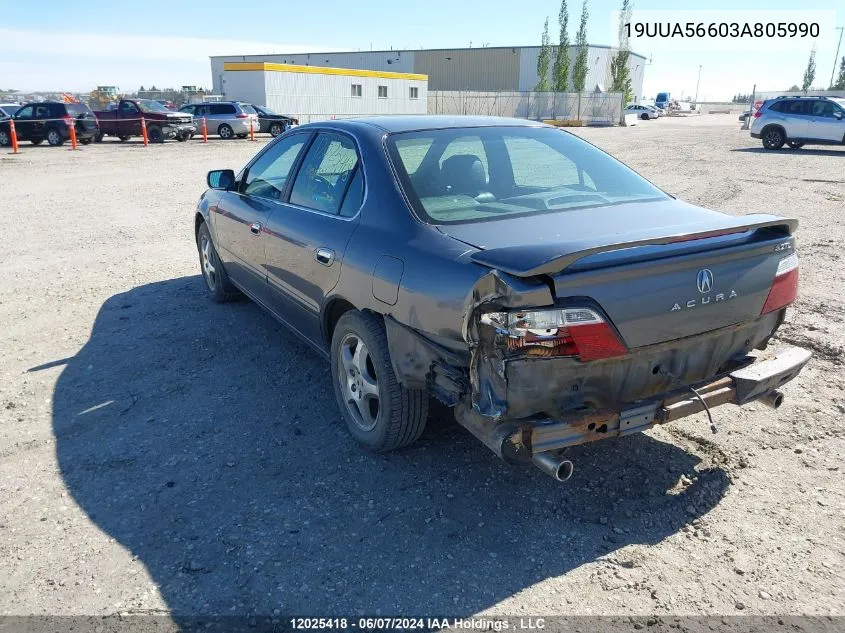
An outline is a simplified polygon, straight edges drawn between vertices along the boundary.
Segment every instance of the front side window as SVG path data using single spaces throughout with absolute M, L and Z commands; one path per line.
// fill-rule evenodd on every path
M 296 205 L 332 214 L 337 214 L 358 164 L 358 155 L 353 141 L 346 136 L 330 133 L 320 133 L 309 148 L 295 179 L 289 201 Z
M 388 88 L 385 84 L 384 86 L 380 85 L 379 87 L 378 85 L 378 97 L 381 98 L 387 98 L 388 96 Z
M 120 106 L 120 112 L 123 114 L 136 114 L 139 112 L 137 108 L 133 102 L 123 101 Z
M 25 119 L 32 118 L 33 114 L 33 106 L 25 106 L 17 111 L 15 115 L 15 119 Z
M 667 195 L 620 162 L 578 137 L 558 129 L 546 127 L 509 127 L 461 128 L 399 133 L 388 136 L 387 145 L 401 185 L 420 219 L 435 224 L 477 222 L 527 215 L 555 213 L 576 209 L 669 199 Z
M 812 104 L 812 115 L 818 117 L 833 118 L 834 108 L 834 103 L 827 101 L 818 101 Z
M 254 162 L 247 172 L 243 191 L 244 195 L 254 196 L 278 201 L 280 199 L 292 167 L 309 136 L 302 134 L 298 134 L 287 138 L 283 139 L 271 147 Z

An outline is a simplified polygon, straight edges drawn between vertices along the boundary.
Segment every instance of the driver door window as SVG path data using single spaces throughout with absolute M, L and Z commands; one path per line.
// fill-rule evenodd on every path
M 129 115 L 138 114 L 139 112 L 138 108 L 134 104 L 130 102 L 123 102 L 120 107 L 120 113 L 124 115 Z
M 290 203 L 296 205 L 334 215 L 338 213 L 358 162 L 358 157 L 354 142 L 346 136 L 329 133 L 320 133 L 310 147 L 297 174 L 290 197 Z
M 308 137 L 308 134 L 299 134 L 287 138 L 277 143 L 256 160 L 250 168 L 247 174 L 243 191 L 244 195 L 260 197 L 276 201 L 280 200 L 291 169 Z

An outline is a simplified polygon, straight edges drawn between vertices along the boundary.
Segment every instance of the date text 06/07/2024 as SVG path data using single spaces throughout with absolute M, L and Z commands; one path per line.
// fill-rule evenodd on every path
M 545 628 L 545 619 L 528 617 L 510 618 L 484 618 L 480 617 L 460 618 L 432 617 L 374 617 L 340 618 L 295 617 L 288 620 L 293 630 L 378 630 L 393 631 L 416 630 L 430 630 L 434 629 L 449 630 L 501 631 L 506 630 L 541 630 Z

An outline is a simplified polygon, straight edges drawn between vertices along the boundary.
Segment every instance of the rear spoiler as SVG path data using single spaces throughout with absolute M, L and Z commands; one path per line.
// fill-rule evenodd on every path
M 471 255 L 471 261 L 519 277 L 527 277 L 560 272 L 582 258 L 601 253 L 643 246 L 663 245 L 764 229 L 770 229 L 785 236 L 791 235 L 798 227 L 798 220 L 766 214 L 753 214 L 739 217 L 719 218 L 717 226 L 711 223 L 707 228 L 701 225 L 691 231 L 671 232 L 675 227 L 663 227 L 640 232 L 630 232 L 624 235 L 629 239 L 620 241 L 612 236 L 603 236 L 578 241 L 505 247 L 479 251 Z

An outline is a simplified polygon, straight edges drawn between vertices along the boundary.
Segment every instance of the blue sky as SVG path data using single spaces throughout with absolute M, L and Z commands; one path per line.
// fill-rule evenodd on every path
M 510 0 L 428 0 L 424 2 L 323 0 L 313 3 L 314 13 L 307 12 L 308 2 L 240 3 L 229 0 L 142 0 L 130 4 L 107 0 L 87 0 L 81 4 L 64 0 L 39 0 L 36 12 L 31 2 L 0 0 L 0 87 L 28 90 L 89 90 L 98 84 L 113 84 L 127 91 L 142 86 L 210 85 L 209 55 L 215 54 L 435 47 L 538 45 L 544 18 L 549 15 L 553 42 L 557 41 L 556 22 L 560 0 L 535 0 L 525 4 Z M 635 50 L 653 58 L 645 73 L 644 92 L 648 97 L 661 90 L 693 94 L 699 65 L 703 66 L 699 91 L 701 100 L 728 98 L 737 92 L 749 92 L 755 82 L 760 90 L 782 90 L 801 81 L 810 48 L 784 51 L 693 50 L 668 42 Z M 824 25 L 817 44 L 817 86 L 827 85 L 834 62 L 837 33 L 834 27 L 845 25 L 845 3 L 828 0 L 802 4 L 803 9 L 840 10 L 834 21 Z M 597 44 L 611 44 L 611 12 L 618 9 L 622 0 L 589 0 L 588 40 Z M 782 0 L 746 1 L 741 8 L 754 10 L 758 20 L 766 21 L 774 10 L 795 8 L 797 4 Z M 635 10 L 677 10 L 680 3 L 661 0 L 634 0 Z M 573 39 L 581 8 L 581 0 L 570 0 L 570 32 Z M 710 0 L 705 8 L 720 11 L 738 8 L 737 1 Z

